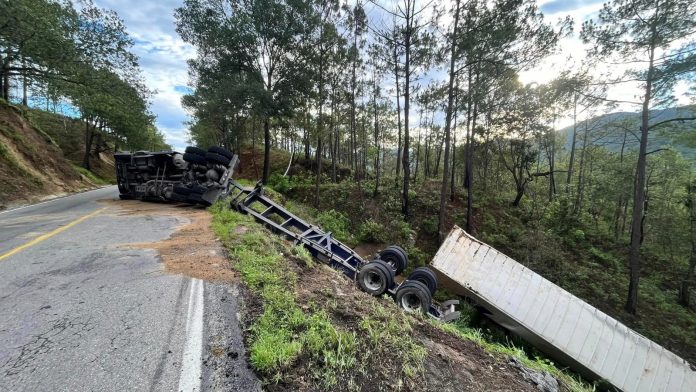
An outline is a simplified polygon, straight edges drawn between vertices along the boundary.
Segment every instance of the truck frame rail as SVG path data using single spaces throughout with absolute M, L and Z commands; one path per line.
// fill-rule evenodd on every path
M 386 294 L 396 299 L 398 304 L 407 311 L 422 310 L 434 319 L 446 322 L 458 319 L 461 313 L 454 308 L 459 304 L 459 300 L 451 300 L 440 303 L 432 302 L 432 297 L 424 298 L 429 304 L 414 305 L 407 296 L 400 292 L 405 291 L 413 291 L 413 286 L 421 287 L 412 281 L 422 282 L 426 286 L 431 284 L 436 285 L 436 281 L 428 281 L 427 272 L 423 268 L 415 270 L 401 285 L 391 277 L 386 279 L 384 290 L 376 293 L 370 291 L 369 279 L 361 280 L 366 274 L 360 274 L 363 269 L 375 267 L 374 263 L 382 263 L 395 253 L 387 251 L 398 247 L 390 247 L 383 251 L 372 261 L 365 260 L 352 249 L 335 238 L 332 234 L 304 221 L 265 195 L 263 187 L 260 182 L 253 188 L 244 187 L 232 181 L 229 195 L 231 208 L 248 215 L 274 232 L 282 235 L 297 245 L 302 245 L 315 258 L 340 271 L 351 280 L 357 280 L 362 289 L 374 295 Z

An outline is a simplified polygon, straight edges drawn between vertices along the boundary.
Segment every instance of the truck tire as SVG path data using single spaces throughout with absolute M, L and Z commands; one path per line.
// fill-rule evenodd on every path
M 231 160 L 233 158 L 234 154 L 228 150 L 224 148 L 216 146 L 213 146 L 208 149 L 208 152 L 217 154 L 225 157 Z
M 422 282 L 408 280 L 399 286 L 396 292 L 396 301 L 399 307 L 400 307 L 409 313 L 414 313 L 418 312 L 427 313 L 432 303 L 432 297 L 429 290 Z
M 408 255 L 404 248 L 398 245 L 391 245 L 386 248 L 392 248 L 397 250 L 402 253 L 404 257 L 407 261 L 407 265 L 408 263 Z
M 431 295 L 434 295 L 437 288 L 437 277 L 434 272 L 427 267 L 418 267 L 408 276 L 407 280 L 412 281 L 417 281 L 422 283 L 428 288 Z
M 359 288 L 369 294 L 375 296 L 379 296 L 385 293 L 393 284 L 393 273 L 390 266 L 387 265 L 379 260 L 375 260 L 363 266 L 358 273 L 358 277 L 357 277 Z
M 185 153 L 193 154 L 205 157 L 206 152 L 205 150 L 197 147 L 192 146 L 188 146 L 185 150 Z
M 224 166 L 228 166 L 230 162 L 230 159 L 222 155 L 215 153 L 211 152 L 207 152 L 209 153 L 206 153 L 206 159 L 210 162 L 216 163 Z
M 184 161 L 191 163 L 197 164 L 204 165 L 207 163 L 205 157 L 197 154 L 191 153 L 185 153 L 183 156 Z
M 392 246 L 385 249 L 379 253 L 379 259 L 389 264 L 394 271 L 396 276 L 397 275 L 401 274 L 407 266 L 408 260 L 404 253 L 398 249 Z

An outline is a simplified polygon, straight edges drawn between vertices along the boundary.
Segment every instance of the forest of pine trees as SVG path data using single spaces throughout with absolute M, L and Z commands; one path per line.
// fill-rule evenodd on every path
M 400 188 L 402 217 L 408 222 L 412 213 L 411 200 L 425 181 L 440 182 L 438 232 L 446 235 L 445 216 L 454 214 L 447 201 L 457 191 L 466 195 L 461 225 L 475 234 L 483 200 L 503 197 L 512 208 L 536 208 L 553 215 L 554 228 L 567 235 L 588 227 L 626 249 L 629 283 L 625 290 L 625 311 L 636 314 L 645 252 L 658 252 L 681 276 L 679 303 L 690 306 L 696 259 L 696 242 L 693 161 L 675 149 L 649 142 L 659 134 L 688 147 L 694 140 L 694 112 L 684 106 L 671 117 L 660 116 L 687 98 L 674 95 L 675 85 L 691 81 L 696 74 L 696 15 L 689 0 L 617 0 L 605 4 L 595 19 L 572 23 L 572 19 L 547 20 L 534 0 L 370 1 L 305 0 L 295 1 L 186 0 L 175 14 L 178 34 L 197 49 L 197 56 L 189 62 L 192 91 L 182 102 L 192 115 L 192 140 L 201 145 L 220 144 L 233 149 L 264 145 L 263 182 L 269 183 L 272 149 L 287 150 L 297 159 L 315 160 L 315 205 L 320 203 L 319 185 L 337 181 L 337 167 L 350 169 L 351 181 L 372 186 L 374 195 L 394 187 Z M 588 50 L 555 70 L 555 78 L 547 83 L 523 83 L 519 76 L 560 51 L 559 42 L 569 36 L 582 40 Z M 614 99 L 611 88 L 623 84 L 634 87 L 633 101 Z M 622 117 L 602 116 L 619 109 L 636 113 Z M 572 124 L 560 133 L 558 122 L 566 118 Z
M 152 92 L 145 86 L 136 56 L 132 53 L 133 39 L 128 35 L 123 22 L 114 11 L 102 9 L 88 0 L 74 4 L 70 1 L 32 0 L 0 1 L 0 97 L 6 102 L 57 112 L 65 112 L 84 121 L 84 157 L 81 166 L 90 169 L 90 158 L 100 137 L 105 134 L 115 150 L 160 149 L 167 147 L 163 135 L 154 127 L 154 116 L 149 109 L 149 99 Z

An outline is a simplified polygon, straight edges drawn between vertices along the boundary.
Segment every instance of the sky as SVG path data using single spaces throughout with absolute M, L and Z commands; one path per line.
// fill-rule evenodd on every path
M 173 146 L 175 150 L 183 151 L 189 140 L 186 123 L 188 117 L 181 104 L 181 98 L 188 90 L 188 76 L 186 60 L 195 57 L 195 48 L 183 42 L 175 30 L 174 10 L 183 4 L 181 0 L 96 0 L 95 4 L 102 8 L 114 10 L 124 21 L 128 32 L 135 42 L 133 52 L 140 58 L 140 64 L 147 86 L 156 92 L 152 100 L 151 111 L 157 116 L 156 127 L 165 134 L 166 142 Z
M 177 150 L 183 150 L 189 139 L 186 122 L 188 117 L 181 104 L 181 98 L 188 90 L 187 59 L 195 57 L 195 49 L 184 42 L 175 31 L 174 10 L 182 4 L 182 0 L 95 0 L 96 4 L 103 8 L 113 9 L 123 19 L 130 35 L 135 40 L 134 51 L 140 58 L 140 64 L 148 87 L 156 92 L 152 100 L 151 110 L 157 116 L 156 125 L 165 134 L 167 142 Z M 582 57 L 585 48 L 577 36 L 583 20 L 596 15 L 603 4 L 601 0 L 540 0 L 538 4 L 548 20 L 554 22 L 569 14 L 575 21 L 575 36 L 563 40 L 560 45 L 561 53 L 551 57 L 535 69 L 521 73 L 521 81 L 528 83 L 534 82 L 541 83 L 547 82 L 554 77 L 561 66 L 567 64 L 569 55 Z M 629 86 L 614 89 L 611 93 L 615 98 L 634 98 L 635 90 Z M 568 119 L 563 119 L 557 126 L 561 127 L 567 125 Z

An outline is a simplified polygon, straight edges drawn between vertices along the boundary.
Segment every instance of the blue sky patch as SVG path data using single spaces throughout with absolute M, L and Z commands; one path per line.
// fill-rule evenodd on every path
M 180 85 L 176 85 L 175 87 L 174 85 L 174 91 L 181 94 L 191 94 L 193 93 L 193 89 L 187 86 Z

